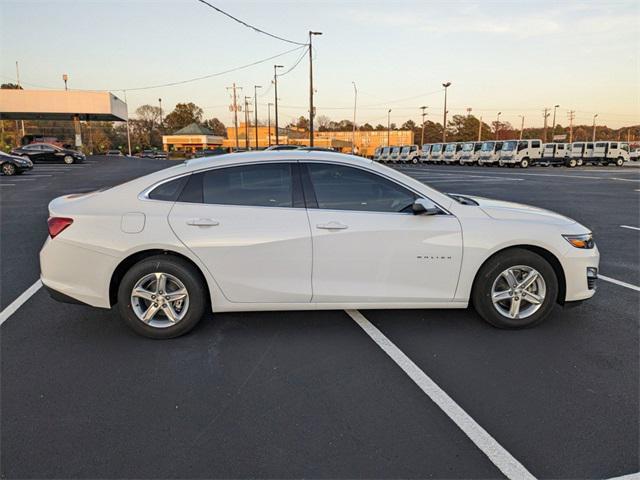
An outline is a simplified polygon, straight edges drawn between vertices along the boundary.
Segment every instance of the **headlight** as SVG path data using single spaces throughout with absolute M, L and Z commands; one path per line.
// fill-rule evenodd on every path
M 562 235 L 573 247 L 577 248 L 586 249 L 590 249 L 594 248 L 595 243 L 594 242 L 592 233 L 576 235 Z

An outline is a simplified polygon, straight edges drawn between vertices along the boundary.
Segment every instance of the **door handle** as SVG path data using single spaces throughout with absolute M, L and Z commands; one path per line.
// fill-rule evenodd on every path
M 187 220 L 187 225 L 193 226 L 206 227 L 215 226 L 219 225 L 219 222 L 209 218 L 195 218 Z
M 349 227 L 346 225 L 342 224 L 338 222 L 333 221 L 326 224 L 318 224 L 317 227 L 318 229 L 335 230 L 339 230 L 346 229 Z

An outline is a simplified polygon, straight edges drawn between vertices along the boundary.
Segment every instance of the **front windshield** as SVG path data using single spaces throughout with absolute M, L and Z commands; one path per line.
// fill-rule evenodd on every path
M 629 145 L 625 143 L 622 143 L 620 146 L 620 148 L 624 151 L 628 152 L 629 150 Z
M 400 152 L 400 147 L 393 147 L 391 151 L 392 154 L 396 154 Z
M 445 152 L 455 152 L 456 148 L 456 145 L 454 144 L 447 144 L 445 150 Z
M 422 147 L 422 151 L 425 153 L 429 152 L 430 148 L 430 145 L 428 144 L 424 144 Z
M 465 143 L 462 148 L 462 151 L 467 152 L 469 152 L 473 150 L 474 146 L 474 144 L 472 143 Z
M 488 152 L 493 151 L 494 147 L 494 142 L 485 142 L 482 144 L 481 151 L 486 152 Z
M 382 150 L 382 154 L 387 155 L 389 153 L 390 149 L 389 147 L 384 147 Z
M 402 154 L 406 154 L 410 152 L 410 147 L 408 146 L 406 146 L 402 148 L 401 152 Z
M 514 150 L 517 144 L 517 142 L 515 141 L 506 141 L 508 142 L 504 142 L 502 147 L 502 151 L 510 151 Z
M 442 144 L 436 144 L 432 146 L 431 151 L 437 153 L 441 152 L 442 150 Z

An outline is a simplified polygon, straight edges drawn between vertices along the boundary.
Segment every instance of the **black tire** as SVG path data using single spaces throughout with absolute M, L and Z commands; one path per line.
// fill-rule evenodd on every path
M 520 165 L 519 163 L 520 168 L 528 168 L 529 166 L 529 159 L 527 158 L 525 158 L 521 160 Z
M 621 167 L 624 165 L 624 158 L 622 157 L 618 157 L 616 160 L 616 166 Z
M 551 312 L 558 297 L 558 280 L 552 266 L 541 256 L 528 250 L 517 248 L 512 248 L 499 253 L 489 259 L 480 269 L 474 282 L 472 293 L 472 303 L 477 312 L 486 321 L 497 328 L 514 329 L 531 327 L 545 320 Z M 528 317 L 520 319 L 509 318 L 500 313 L 494 305 L 491 297 L 493 284 L 503 271 L 511 267 L 522 265 L 532 267 L 540 273 L 546 285 L 546 294 L 540 308 Z
M 118 290 L 118 307 L 120 315 L 126 325 L 139 334 L 146 337 L 156 339 L 167 339 L 177 337 L 185 334 L 195 327 L 204 315 L 207 303 L 206 298 L 206 288 L 201 275 L 192 265 L 180 258 L 169 255 L 158 255 L 144 259 L 137 263 L 128 270 L 120 283 Z M 188 310 L 183 318 L 174 325 L 162 328 L 149 325 L 139 319 L 133 309 L 131 298 L 131 293 L 136 283 L 144 276 L 155 272 L 167 273 L 177 278 L 184 284 L 189 296 Z
M 2 174 L 8 176 L 12 176 L 16 174 L 17 170 L 15 166 L 11 163 L 2 163 L 1 168 Z

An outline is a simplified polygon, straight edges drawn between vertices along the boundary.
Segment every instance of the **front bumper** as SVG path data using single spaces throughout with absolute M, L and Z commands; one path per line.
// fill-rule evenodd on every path
M 592 297 L 596 293 L 597 274 L 599 266 L 600 255 L 596 245 L 594 248 L 586 250 L 571 247 L 565 254 L 562 259 L 562 264 L 565 276 L 566 284 L 566 289 L 564 302 L 573 302 L 587 299 Z

